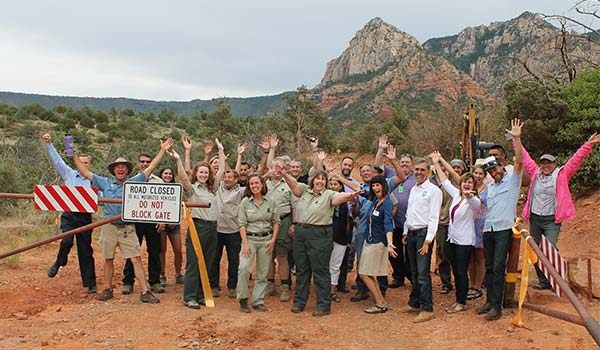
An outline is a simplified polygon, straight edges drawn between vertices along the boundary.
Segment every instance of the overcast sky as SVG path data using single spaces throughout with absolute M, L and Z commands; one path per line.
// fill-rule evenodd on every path
M 3 2 L 0 14 L 0 91 L 8 91 L 70 96 L 125 97 L 158 100 L 187 100 L 202 98 L 269 95 L 292 90 L 303 84 L 311 88 L 321 80 L 328 61 L 340 55 L 358 30 L 371 19 L 378 16 L 385 21 L 414 36 L 422 43 L 430 38 L 455 34 L 467 27 L 511 19 L 526 11 L 554 14 L 568 14 L 574 0 L 458 0 L 450 1 L 412 0 L 372 0 L 368 1 L 336 0 L 203 1 L 199 0 L 164 1 L 83 1 L 79 0 L 41 1 L 23 1 Z

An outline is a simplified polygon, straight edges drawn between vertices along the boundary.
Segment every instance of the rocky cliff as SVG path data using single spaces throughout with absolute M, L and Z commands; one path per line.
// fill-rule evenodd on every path
M 465 102 L 472 99 L 491 101 L 485 89 L 468 75 L 454 66 L 446 59 L 425 50 L 415 38 L 378 18 L 374 18 L 358 31 L 346 50 L 337 58 L 329 62 L 324 76 L 320 84 L 313 91 L 320 98 L 321 108 L 345 124 L 381 113 L 386 114 L 390 107 L 399 104 L 405 107 L 420 110 L 431 110 L 461 101 Z
M 567 75 L 560 51 L 562 46 L 561 31 L 557 28 L 542 19 L 540 15 L 525 12 L 518 17 L 504 22 L 495 22 L 487 26 L 483 25 L 465 29 L 456 35 L 428 40 L 423 46 L 428 51 L 446 59 L 455 65 L 460 70 L 468 74 L 482 86 L 494 94 L 501 95 L 504 83 L 510 80 L 521 79 L 532 79 L 536 76 L 542 79 L 566 81 Z M 589 44 L 581 41 L 577 42 L 571 40 L 567 42 L 566 51 L 572 61 L 571 64 L 580 69 L 587 66 L 586 60 L 595 57 Z

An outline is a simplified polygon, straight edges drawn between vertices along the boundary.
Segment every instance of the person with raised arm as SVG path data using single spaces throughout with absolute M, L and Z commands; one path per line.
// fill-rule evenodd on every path
M 456 302 L 447 309 L 447 312 L 453 313 L 467 310 L 466 302 L 469 288 L 468 271 L 468 266 L 476 239 L 475 225 L 474 221 L 481 206 L 475 187 L 475 177 L 470 173 L 466 173 L 461 176 L 458 183 L 458 188 L 453 185 L 442 168 L 442 162 L 443 158 L 437 150 L 430 155 L 435 167 L 437 180 L 448 194 L 451 198 L 451 202 L 449 212 L 449 223 L 447 239 L 449 246 L 448 257 L 452 266 L 452 271 L 454 275 L 456 292 Z
M 511 129 L 506 131 L 512 134 L 515 145 L 515 151 L 514 172 L 508 172 L 499 158 L 491 156 L 484 160 L 484 168 L 494 181 L 488 185 L 487 211 L 485 216 L 484 235 L 483 239 L 486 270 L 485 282 L 487 291 L 486 304 L 476 310 L 478 314 L 485 314 L 486 320 L 496 320 L 501 317 L 505 283 L 507 257 L 512 241 L 512 230 L 516 214 L 516 208 L 519 197 L 522 177 L 522 157 L 521 132 L 523 124 L 518 118 L 511 120 Z
M 295 196 L 299 198 L 296 208 L 296 226 L 294 244 L 295 259 L 297 268 L 296 273 L 296 289 L 294 293 L 294 304 L 291 310 L 294 314 L 302 312 L 306 306 L 308 299 L 311 277 L 313 277 L 317 299 L 317 308 L 312 316 L 319 317 L 329 315 L 331 311 L 331 304 L 330 285 L 331 281 L 329 266 L 333 245 L 332 236 L 332 223 L 333 211 L 335 207 L 346 202 L 360 194 L 363 190 L 351 193 L 337 192 L 327 189 L 328 181 L 328 174 L 322 170 L 316 170 L 308 185 L 298 183 L 283 167 L 282 172 L 283 177 Z
M 122 220 L 118 220 L 101 227 L 100 244 L 102 256 L 104 260 L 104 270 L 106 289 L 96 298 L 102 302 L 113 298 L 112 280 L 114 272 L 114 258 L 117 245 L 124 259 L 131 259 L 136 277 L 142 288 L 140 300 L 147 303 L 160 303 L 159 299 L 152 294 L 146 280 L 140 254 L 140 245 L 133 224 Z M 135 181 L 146 182 L 165 154 L 173 144 L 173 140 L 169 138 L 165 141 L 160 140 L 160 150 L 145 170 L 130 179 L 129 176 L 133 170 L 133 164 L 125 159 L 120 157 L 108 166 L 108 170 L 115 178 L 102 177 L 92 173 L 78 157 L 74 155 L 73 159 L 80 174 L 91 181 L 92 186 L 96 186 L 103 193 L 106 198 L 122 198 L 123 186 L 126 181 Z M 121 214 L 123 204 L 105 203 L 104 208 L 104 219 Z
M 95 270 L 95 264 L 93 255 L 92 240 L 92 230 L 87 230 L 72 236 L 66 237 L 61 240 L 58 254 L 56 260 L 49 269 L 47 275 L 51 278 L 55 277 L 60 267 L 67 265 L 68 259 L 68 255 L 76 238 L 78 259 L 81 278 L 83 287 L 88 289 L 88 294 L 96 294 L 97 290 Z M 49 133 L 44 133 L 42 137 L 51 160 L 58 174 L 63 179 L 65 186 L 79 186 L 90 187 L 90 180 L 86 178 L 77 171 L 68 166 L 57 151 L 52 143 L 51 137 Z M 63 233 L 85 225 L 91 224 L 92 220 L 91 213 L 64 212 L 61 216 L 60 223 L 60 228 Z M 89 170 L 93 158 L 87 154 L 81 154 L 77 156 L 83 165 Z

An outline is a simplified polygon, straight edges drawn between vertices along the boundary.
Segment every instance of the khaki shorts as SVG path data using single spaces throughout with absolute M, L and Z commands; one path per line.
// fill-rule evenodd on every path
M 288 232 L 291 225 L 291 215 L 288 215 L 287 217 L 281 220 L 280 227 L 276 241 L 275 249 L 275 254 L 283 255 L 287 255 L 289 250 L 291 250 L 293 246 L 293 238 L 290 237 Z
M 135 225 L 126 225 L 122 227 L 119 227 L 112 224 L 107 224 L 102 227 L 99 242 L 100 244 L 101 254 L 104 259 L 114 259 L 117 245 L 119 247 L 122 258 L 126 259 L 140 256 L 140 246 L 138 238 L 135 232 Z

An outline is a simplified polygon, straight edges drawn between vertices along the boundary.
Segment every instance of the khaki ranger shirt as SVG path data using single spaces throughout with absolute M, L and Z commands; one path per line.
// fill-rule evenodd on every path
M 238 219 L 240 227 L 246 227 L 246 231 L 249 233 L 261 234 L 273 231 L 273 224 L 280 224 L 280 218 L 276 203 L 272 200 L 263 196 L 260 205 L 257 205 L 253 197 L 244 197 L 239 205 Z
M 296 207 L 296 221 L 301 224 L 318 225 L 331 225 L 334 208 L 332 204 L 333 197 L 337 192 L 327 189 L 322 190 L 318 195 L 314 195 L 314 191 L 306 184 L 298 183 L 302 188 L 302 194 L 299 198 Z
M 238 208 L 244 194 L 246 187 L 242 187 L 237 183 L 232 189 L 228 190 L 223 181 L 221 181 L 215 194 L 216 206 L 217 232 L 222 233 L 234 233 L 239 232 L 238 215 Z
M 282 178 L 276 185 L 272 179 L 268 179 L 266 182 L 268 190 L 266 197 L 270 198 L 277 204 L 280 216 L 283 216 L 291 213 L 292 209 L 296 207 L 297 199 L 293 194 L 287 183 Z
M 194 202 L 206 202 L 210 203 L 210 208 L 191 208 L 191 212 L 192 218 L 198 219 L 206 221 L 216 221 L 216 212 L 215 205 L 216 203 L 214 194 L 209 191 L 206 185 L 203 185 L 197 182 L 190 185 L 189 191 L 185 191 L 185 196 L 187 201 Z

